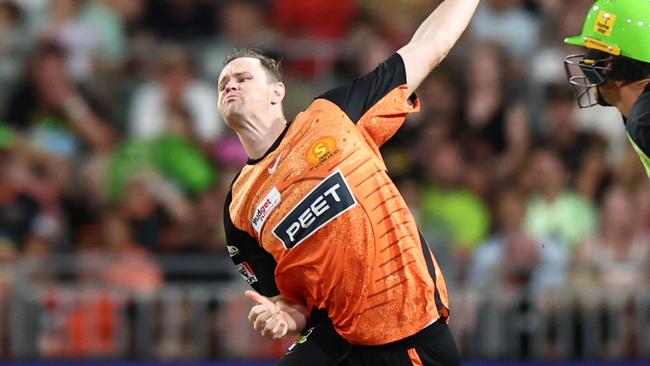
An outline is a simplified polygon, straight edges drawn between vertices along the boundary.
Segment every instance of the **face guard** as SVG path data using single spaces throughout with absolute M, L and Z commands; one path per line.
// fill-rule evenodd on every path
M 597 91 L 597 87 L 606 83 L 609 75 L 612 70 L 615 57 L 606 53 L 590 51 L 587 55 L 580 54 L 567 56 L 564 61 L 566 75 L 569 82 L 572 86 L 579 106 L 582 108 L 587 108 L 599 104 L 604 104 Z

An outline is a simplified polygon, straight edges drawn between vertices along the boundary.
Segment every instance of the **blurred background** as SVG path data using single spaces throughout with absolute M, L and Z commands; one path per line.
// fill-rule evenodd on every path
M 0 360 L 199 360 L 272 360 L 282 355 L 292 340 L 273 342 L 256 335 L 246 320 L 250 306 L 242 295 L 247 285 L 234 271 L 227 254 L 222 225 L 223 198 L 228 185 L 247 158 L 237 139 L 223 124 L 216 111 L 216 80 L 227 52 L 234 47 L 257 47 L 282 60 L 288 92 L 285 108 L 289 119 L 329 88 L 371 70 L 407 42 L 418 25 L 441 1 L 435 0 L 0 0 Z M 627 140 L 620 115 L 613 107 L 579 110 L 564 76 L 563 57 L 579 50 L 563 45 L 563 36 L 578 34 L 591 0 L 484 0 L 462 41 L 417 92 L 423 107 L 382 150 L 391 174 L 408 202 L 445 273 L 451 300 L 451 326 L 464 359 L 505 361 L 628 360 L 650 360 L 650 182 Z

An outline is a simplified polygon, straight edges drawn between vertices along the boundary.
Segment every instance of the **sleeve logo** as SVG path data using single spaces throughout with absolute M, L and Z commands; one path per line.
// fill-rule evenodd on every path
M 322 181 L 285 216 L 273 230 L 273 234 L 281 241 L 286 249 L 291 249 L 298 245 L 337 217 L 356 205 L 356 201 L 342 173 L 338 170 Z
M 248 284 L 251 285 L 256 282 L 258 282 L 258 280 L 251 267 L 247 262 L 244 262 L 240 264 L 235 265 L 237 270 Z
M 277 188 L 273 187 L 272 189 L 257 207 L 253 216 L 252 221 L 252 225 L 258 236 L 264 224 L 268 218 L 273 209 L 275 209 L 281 200 L 281 195 Z
M 227 245 L 227 249 L 230 257 L 233 257 L 239 253 L 239 249 L 235 246 L 231 245 Z

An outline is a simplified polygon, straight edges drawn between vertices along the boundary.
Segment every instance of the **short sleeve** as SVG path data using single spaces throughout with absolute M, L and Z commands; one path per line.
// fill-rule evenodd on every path
M 404 121 L 405 117 L 410 113 L 419 111 L 419 103 L 415 95 L 409 95 L 408 91 L 405 66 L 402 57 L 396 53 L 371 72 L 355 79 L 344 85 L 331 90 L 323 94 L 319 98 L 325 99 L 335 104 L 346 113 L 349 118 L 369 135 L 379 147 L 395 134 Z
M 259 244 L 256 239 L 247 233 L 235 227 L 230 216 L 229 207 L 232 200 L 232 192 L 229 192 L 225 203 L 224 212 L 224 224 L 229 255 L 233 261 L 237 270 L 248 284 L 255 290 L 262 295 L 270 298 L 280 294 L 275 281 L 275 269 L 277 264 L 272 255 L 264 250 Z

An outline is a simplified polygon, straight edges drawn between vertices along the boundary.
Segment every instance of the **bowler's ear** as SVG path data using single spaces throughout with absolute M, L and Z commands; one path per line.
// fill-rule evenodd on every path
M 274 106 L 276 104 L 282 103 L 283 100 L 285 96 L 286 91 L 285 86 L 283 82 L 277 82 L 273 84 L 272 91 L 271 102 Z

